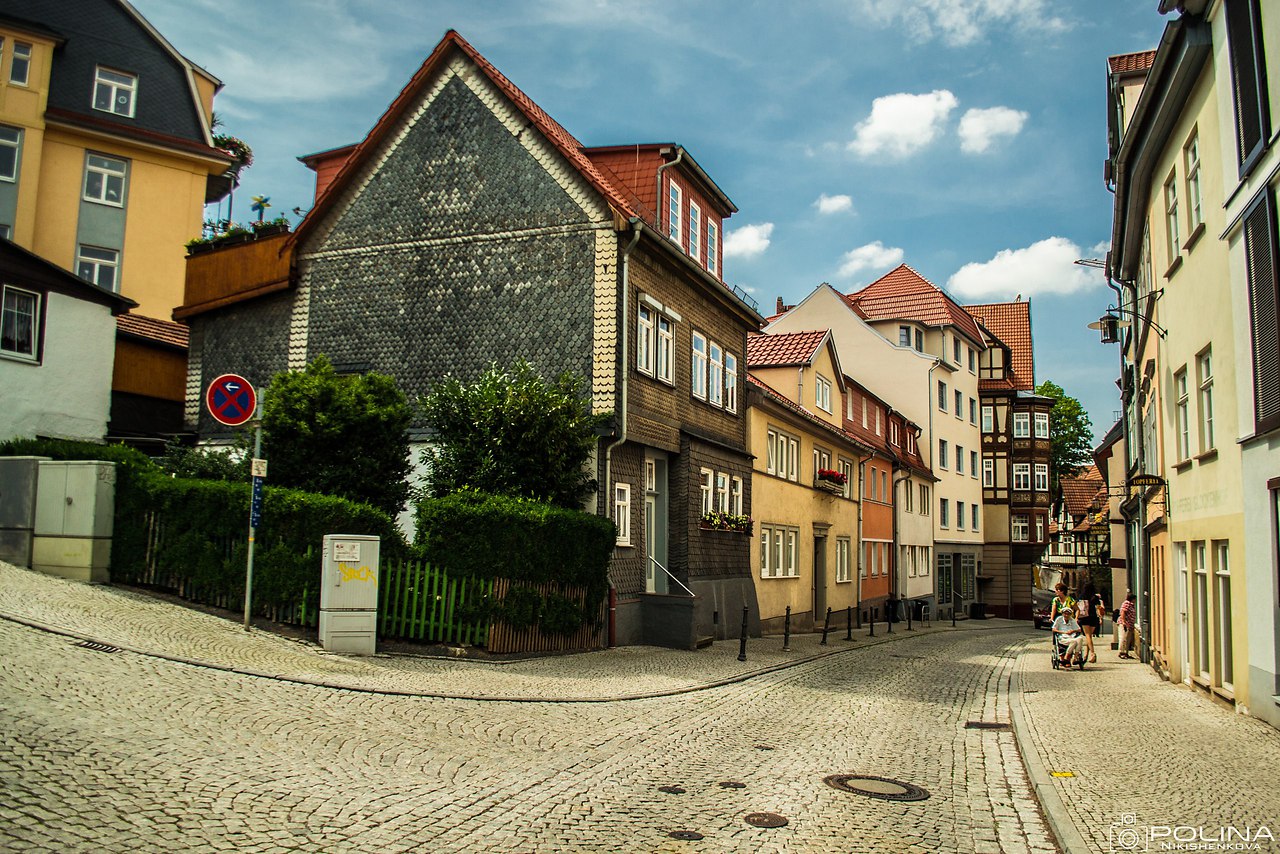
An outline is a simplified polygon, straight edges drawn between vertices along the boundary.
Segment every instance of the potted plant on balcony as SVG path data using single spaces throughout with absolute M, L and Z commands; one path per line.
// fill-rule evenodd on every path
M 846 474 L 837 470 L 825 469 L 818 469 L 816 477 L 816 485 L 831 492 L 838 493 L 843 492 L 847 482 L 847 478 Z
M 277 234 L 287 232 L 290 224 L 287 218 L 282 215 L 270 220 L 261 220 L 250 223 L 256 237 L 259 238 L 268 237 Z
M 252 165 L 253 161 L 253 153 L 251 147 L 242 140 L 234 136 L 227 134 L 218 133 L 213 135 L 212 139 L 214 147 L 223 151 L 234 158 L 235 162 L 230 168 L 231 172 L 239 173 L 242 169 Z
M 748 534 L 752 532 L 753 522 L 749 516 L 731 514 L 719 511 L 710 511 L 700 516 L 699 527 L 706 530 L 715 530 Z

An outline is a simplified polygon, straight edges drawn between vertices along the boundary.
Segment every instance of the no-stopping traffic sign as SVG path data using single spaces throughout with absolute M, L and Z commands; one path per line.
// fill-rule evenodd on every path
M 206 406 L 215 420 L 226 426 L 239 426 L 250 420 L 255 414 L 257 403 L 256 393 L 252 385 L 243 377 L 233 374 L 224 374 L 213 380 L 208 387 L 205 398 Z

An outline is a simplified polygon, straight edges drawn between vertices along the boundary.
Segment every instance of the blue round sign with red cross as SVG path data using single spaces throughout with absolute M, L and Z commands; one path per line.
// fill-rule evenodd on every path
M 249 421 L 256 413 L 257 399 L 254 387 L 243 377 L 233 374 L 224 374 L 213 380 L 208 387 L 205 398 L 206 406 L 215 420 L 226 426 L 239 426 Z

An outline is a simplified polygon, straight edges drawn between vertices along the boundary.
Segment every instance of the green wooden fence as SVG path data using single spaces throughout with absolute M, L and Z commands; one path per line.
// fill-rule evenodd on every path
M 477 621 L 466 618 L 469 613 L 477 613 L 471 607 L 492 595 L 493 584 L 492 580 L 467 577 L 450 577 L 448 573 L 421 562 L 407 561 L 398 563 L 383 563 L 379 582 L 378 637 L 455 643 L 482 646 L 487 642 L 489 627 L 487 616 Z

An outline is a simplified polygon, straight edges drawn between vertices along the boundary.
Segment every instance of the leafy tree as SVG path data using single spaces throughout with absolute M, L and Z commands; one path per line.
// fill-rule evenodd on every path
M 264 456 L 269 457 L 271 485 L 286 486 L 366 503 L 393 515 L 403 509 L 409 490 L 406 478 L 410 468 L 408 430 L 414 410 L 392 377 L 382 374 L 338 375 L 323 354 L 300 372 L 284 372 L 273 378 L 263 401 Z
M 165 471 L 178 477 L 187 478 L 232 481 L 248 481 L 250 476 L 250 463 L 252 444 L 247 431 L 238 432 L 232 448 L 216 449 L 197 448 L 186 445 L 175 438 L 166 443 L 163 456 L 158 462 Z
M 486 493 L 533 497 L 562 507 L 577 508 L 584 496 L 596 488 L 587 466 L 597 442 L 596 428 L 608 417 L 592 415 L 584 391 L 586 380 L 566 372 L 552 381 L 544 380 L 529 363 L 519 360 L 509 371 L 493 366 L 472 384 L 450 376 L 437 383 L 421 403 L 424 421 L 434 432 L 433 443 L 421 456 L 427 468 L 427 495 L 439 498 L 468 487 Z
M 1092 424 L 1087 412 L 1077 399 L 1066 394 L 1062 388 L 1051 381 L 1044 381 L 1035 390 L 1037 395 L 1052 398 L 1055 402 L 1050 413 L 1051 449 L 1050 467 L 1052 491 L 1056 494 L 1061 477 L 1071 476 L 1092 462 Z

